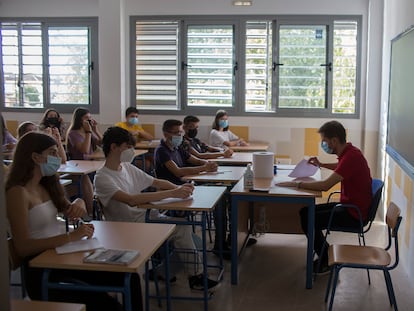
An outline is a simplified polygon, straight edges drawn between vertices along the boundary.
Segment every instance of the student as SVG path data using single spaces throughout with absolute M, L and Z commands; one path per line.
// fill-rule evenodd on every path
M 105 208 L 105 216 L 107 220 L 118 221 L 124 221 L 145 222 L 145 216 L 146 210 L 138 207 L 139 205 L 153 201 L 158 201 L 165 198 L 185 198 L 191 195 L 194 189 L 193 185 L 188 183 L 181 186 L 175 185 L 168 181 L 155 178 L 147 174 L 130 163 L 134 156 L 134 151 L 135 141 L 132 135 L 126 130 L 119 127 L 110 127 L 105 132 L 103 138 L 103 149 L 106 159 L 104 166 L 97 171 L 94 182 L 97 195 Z M 191 226 L 178 226 L 173 236 L 174 245 L 178 248 L 196 250 L 192 237 L 192 230 Z M 203 280 L 202 275 L 194 275 L 189 277 L 190 288 L 203 290 Z M 151 213 L 151 218 L 162 219 L 168 219 L 159 214 L 155 208 Z M 149 187 L 154 187 L 162 191 L 152 192 L 141 192 Z M 208 287 L 211 288 L 217 285 L 217 281 L 209 280 Z M 186 255 L 181 259 L 186 262 Z
M 218 110 L 215 117 L 210 134 L 210 144 L 215 147 L 219 147 L 244 146 L 248 145 L 243 139 L 232 133 L 229 129 L 229 125 L 227 112 L 224 110 Z
M 73 114 L 72 121 L 67 132 L 67 149 L 70 160 L 84 160 L 84 156 L 92 154 L 97 148 L 97 146 L 101 144 L 102 136 L 98 128 L 97 122 L 91 117 L 89 110 L 82 108 L 76 108 Z M 92 183 L 88 175 L 82 175 L 81 180 L 83 198 L 84 198 L 89 215 L 93 214 L 92 213 L 93 189 Z
M 143 129 L 139 124 L 138 112 L 137 108 L 133 107 L 130 107 L 126 109 L 125 117 L 126 115 L 126 121 L 116 123 L 115 126 L 117 126 L 127 130 L 135 137 L 137 141 L 142 140 L 140 139 L 146 140 L 150 140 L 154 139 L 154 137 Z
M 6 184 L 6 210 L 14 246 L 18 256 L 24 260 L 25 284 L 30 299 L 41 300 L 42 276 L 43 269 L 30 267 L 28 265 L 29 260 L 46 250 L 53 249 L 66 243 L 92 237 L 94 232 L 93 224 L 85 224 L 68 233 L 66 231 L 65 223 L 57 219 L 58 213 L 62 213 L 71 221 L 75 221 L 86 214 L 85 204 L 82 199 L 77 199 L 71 203 L 65 197 L 63 188 L 59 182 L 59 177 L 56 173 L 60 163 L 56 141 L 50 136 L 43 133 L 29 132 L 20 139 L 17 145 Z M 82 303 L 86 304 L 88 310 L 121 310 L 119 303 L 108 295 L 99 293 L 88 293 L 80 291 L 73 291 L 49 290 L 49 300 Z M 125 275 L 116 273 L 68 270 L 53 270 L 51 277 L 56 280 L 109 285 L 123 285 Z M 132 290 L 136 293 L 140 291 L 140 284 L 138 275 L 133 275 L 131 282 Z M 134 307 L 142 308 L 141 298 L 132 294 Z
M 19 125 L 17 130 L 18 134 L 17 139 L 19 139 L 25 134 L 32 131 L 38 131 L 38 126 L 34 123 L 29 121 L 25 121 Z
M 5 123 L 3 116 L 0 113 L 1 121 L 1 125 L 0 123 L 2 134 L 2 151 L 9 151 L 13 150 L 17 141 L 17 140 L 8 130 Z
M 190 154 L 183 144 L 183 138 L 182 121 L 170 119 L 165 121 L 162 128 L 164 137 L 155 151 L 155 164 L 156 176 L 159 178 L 168 180 L 175 184 L 183 184 L 185 181 L 181 179 L 184 176 L 197 174 L 204 171 L 216 171 L 218 167 L 216 163 L 200 159 Z
M 50 108 L 45 111 L 43 115 L 42 119 L 39 125 L 40 130 L 44 130 L 48 128 L 57 128 L 61 137 L 64 138 L 66 133 L 65 130 L 65 125 L 63 121 L 63 119 L 60 115 L 56 109 Z
M 309 190 L 326 191 L 338 183 L 341 183 L 341 190 L 340 203 L 347 204 L 352 204 L 358 206 L 361 212 L 363 219 L 366 219 L 372 198 L 372 181 L 369 168 L 366 160 L 361 151 L 349 142 L 346 142 L 346 131 L 342 124 L 336 121 L 330 121 L 321 126 L 318 132 L 321 137 L 321 146 L 324 151 L 329 154 L 336 154 L 338 157 L 338 163 L 322 163 L 315 157 L 310 158 L 308 162 L 316 166 L 332 170 L 332 174 L 324 180 L 320 181 L 302 181 L 284 182 L 277 184 L 281 186 L 294 187 Z M 326 204 L 317 204 L 315 212 L 315 238 L 314 247 L 320 261 L 320 270 L 316 272 L 317 261 L 314 262 L 314 271 L 317 273 L 324 273 L 329 271 L 327 253 L 321 254 L 322 247 L 325 242 L 326 251 L 329 247 L 322 232 L 327 227 L 332 209 L 339 202 L 331 202 Z M 356 210 L 343 208 L 337 211 L 333 224 L 334 226 L 355 227 L 359 228 L 360 224 L 358 215 Z M 308 208 L 306 207 L 300 210 L 302 229 L 306 234 L 308 231 Z
M 184 135 L 184 140 L 189 146 L 190 153 L 194 156 L 201 159 L 212 159 L 220 157 L 225 157 L 227 158 L 232 156 L 233 152 L 232 150 L 227 148 L 223 150 L 219 148 L 213 147 L 206 144 L 196 137 L 198 133 L 198 129 L 200 120 L 195 116 L 188 115 L 184 119 L 183 125 Z

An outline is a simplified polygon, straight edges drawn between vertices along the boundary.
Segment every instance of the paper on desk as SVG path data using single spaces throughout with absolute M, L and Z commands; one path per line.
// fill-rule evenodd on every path
M 311 164 L 309 164 L 307 160 L 303 159 L 303 160 L 299 162 L 293 170 L 288 176 L 291 177 L 299 178 L 304 177 L 308 177 L 313 175 L 317 172 L 318 168 L 318 167 Z
M 103 247 L 100 242 L 97 238 L 92 238 L 90 239 L 85 239 L 77 241 L 67 243 L 61 246 L 57 247 L 56 247 L 55 251 L 56 249 L 57 254 L 63 254 L 75 252 L 92 250 L 97 249 Z
M 191 200 L 194 198 L 191 196 L 186 197 L 188 198 L 168 198 L 158 201 L 150 202 L 151 204 L 156 205 L 160 205 L 184 201 Z

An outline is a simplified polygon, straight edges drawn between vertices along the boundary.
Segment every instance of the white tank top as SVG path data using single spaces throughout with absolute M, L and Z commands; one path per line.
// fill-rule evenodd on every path
M 29 210 L 29 237 L 36 239 L 46 238 L 62 234 L 66 231 L 64 222 L 57 219 L 57 210 L 52 201 L 50 200 L 34 206 Z

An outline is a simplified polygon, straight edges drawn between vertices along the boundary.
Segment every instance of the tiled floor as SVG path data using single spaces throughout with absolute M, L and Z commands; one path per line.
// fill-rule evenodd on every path
M 224 279 L 216 290 L 209 304 L 209 311 L 232 311 L 291 310 L 296 311 L 307 310 L 327 310 L 327 306 L 324 302 L 324 297 L 328 275 L 318 277 L 312 289 L 305 289 L 305 256 L 306 238 L 301 235 L 267 234 L 258 238 L 258 243 L 245 251 L 240 267 L 240 283 L 234 287 L 230 283 L 230 264 L 226 262 L 226 269 Z M 368 284 L 366 271 L 345 269 L 341 273 L 334 304 L 334 310 L 391 310 L 382 273 L 377 271 L 371 272 L 372 285 Z M 414 292 L 401 266 L 391 272 L 399 310 L 414 310 Z M 367 244 L 382 246 L 385 242 L 385 227 L 375 224 L 367 236 Z M 174 301 L 172 304 L 173 310 L 187 310 L 192 311 L 203 310 L 203 302 Z M 183 294 L 198 295 L 190 292 L 184 273 L 179 274 L 177 284 L 172 286 L 173 294 Z M 331 241 L 356 243 L 355 235 L 335 234 Z M 151 303 L 151 310 L 161 310 L 165 309 L 165 304 L 159 309 L 154 299 Z M 13 290 L 12 295 L 18 297 L 18 291 Z M 214 254 L 210 259 L 215 260 Z M 162 288 L 164 283 L 160 283 Z

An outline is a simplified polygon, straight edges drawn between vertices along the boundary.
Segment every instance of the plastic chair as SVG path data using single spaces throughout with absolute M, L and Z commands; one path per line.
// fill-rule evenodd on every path
M 329 310 L 332 310 L 339 273 L 342 268 L 370 269 L 383 271 L 390 304 L 396 310 L 398 310 L 392 283 L 389 271 L 395 268 L 398 264 L 399 260 L 398 237 L 398 231 L 402 218 L 400 215 L 400 210 L 392 201 L 388 208 L 386 219 L 386 223 L 388 227 L 388 244 L 385 249 L 379 247 L 355 245 L 331 245 L 329 248 L 329 265 L 332 266 L 325 296 L 325 302 L 327 302 L 333 279 L 331 295 L 329 306 Z M 394 240 L 395 260 L 391 265 L 391 256 L 388 251 L 391 247 Z
M 359 245 L 365 245 L 365 233 L 369 231 L 373 222 L 375 218 L 381 197 L 384 184 L 382 180 L 376 179 L 372 179 L 372 191 L 373 195 L 371 203 L 369 207 L 367 218 L 363 220 L 358 206 L 350 204 L 337 204 L 332 210 L 325 235 L 325 240 L 326 240 L 331 231 L 338 231 L 358 234 L 358 239 Z M 343 207 L 348 208 L 352 208 L 356 210 L 359 216 L 360 226 L 358 227 L 348 227 L 332 226 L 333 218 L 334 220 L 336 210 Z M 324 243 L 322 247 L 321 254 L 323 254 L 326 250 L 326 243 Z M 339 192 L 332 192 L 328 198 L 328 203 L 330 199 L 331 199 L 332 195 Z M 317 269 L 319 270 L 321 262 L 318 261 Z M 369 272 L 368 273 L 368 279 L 370 279 Z

